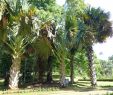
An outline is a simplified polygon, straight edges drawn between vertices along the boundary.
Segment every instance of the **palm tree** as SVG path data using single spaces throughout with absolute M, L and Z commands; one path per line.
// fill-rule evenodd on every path
M 101 43 L 105 41 L 107 37 L 111 36 L 112 34 L 112 25 L 110 21 L 109 20 L 109 13 L 105 13 L 104 11 L 99 8 L 95 9 L 96 8 L 87 8 L 89 9 L 85 10 L 85 14 L 83 15 L 82 13 L 81 19 L 78 24 L 78 31 L 75 38 L 75 41 L 72 47 L 71 51 L 73 54 L 74 55 L 79 47 L 79 46 L 84 48 L 85 47 L 87 54 L 87 56 L 89 64 L 89 68 L 91 83 L 92 86 L 96 86 L 97 82 L 96 84 L 96 73 L 93 61 L 93 51 L 92 47 L 93 43 L 97 43 L 97 42 Z
M 38 81 L 42 83 L 43 81 L 44 83 L 44 76 L 47 68 L 45 67 L 47 67 L 47 63 L 46 63 L 49 57 L 50 55 L 51 57 L 52 51 L 52 47 L 50 42 L 47 37 L 48 36 L 43 37 L 45 36 L 41 37 L 40 37 L 37 39 L 36 40 L 32 45 L 35 51 L 35 53 L 37 57 L 38 72 Z
M 53 38 L 55 37 L 55 23 L 56 23 L 59 21 L 60 21 L 59 18 L 61 14 L 61 9 L 63 8 L 58 8 L 61 6 L 58 6 L 55 2 L 55 0 L 47 0 L 39 1 L 33 0 L 35 1 L 29 0 L 29 2 L 33 5 L 34 5 L 39 9 L 38 14 L 39 19 L 40 17 L 41 24 L 40 22 L 39 38 L 36 38 L 36 40 L 33 44 L 34 49 L 37 57 L 38 73 L 38 80 L 39 82 L 43 82 L 44 80 L 43 76 L 45 75 L 45 72 L 47 72 L 47 77 L 51 76 L 49 75 L 50 73 L 51 72 L 47 71 L 47 69 L 51 71 L 50 68 L 47 68 L 51 65 L 50 63 L 52 62 L 49 62 L 49 64 L 47 64 L 47 60 L 48 61 L 50 56 L 52 56 L 52 52 L 53 48 L 52 43 L 53 45 Z M 54 23 L 53 22 L 53 21 L 57 21 Z
M 65 69 L 66 65 L 65 67 L 65 61 L 67 57 L 68 53 L 67 47 L 66 44 L 65 33 L 66 32 L 62 31 L 63 30 L 59 28 L 58 31 L 55 42 L 54 41 L 55 46 L 54 53 L 57 58 L 57 60 L 60 65 L 59 65 L 60 79 L 60 85 L 61 87 L 65 87 L 65 83 L 66 75 Z
M 54 22 L 50 21 L 45 22 L 41 23 L 41 24 L 39 32 L 39 37 L 37 38 L 36 39 L 33 44 L 32 44 L 35 51 L 35 53 L 37 57 L 38 72 L 38 81 L 42 83 L 43 81 L 44 83 L 44 77 L 46 70 L 48 73 L 47 69 L 49 69 L 47 65 L 48 65 L 47 62 L 48 61 L 50 56 L 52 56 L 52 52 L 53 48 L 52 43 L 53 45 L 53 39 L 55 35 L 55 27 Z
M 10 68 L 10 74 L 9 83 L 9 87 L 12 89 L 16 89 L 18 88 L 19 76 L 20 72 L 20 68 L 22 57 L 23 53 L 24 55 L 26 45 L 29 43 L 30 43 L 30 38 L 29 40 L 28 36 L 25 36 L 19 33 L 23 31 L 21 30 L 20 32 L 20 28 L 22 27 L 18 28 L 19 26 L 18 22 L 17 24 L 16 21 L 12 21 L 16 23 L 13 25 L 12 23 L 12 27 L 9 27 L 9 30 L 8 30 L 10 34 L 8 36 L 7 34 L 8 40 L 5 42 L 7 46 L 8 46 L 11 53 L 12 59 L 12 64 Z
M 104 11 L 99 8 L 95 9 L 96 8 L 88 8 L 86 11 L 86 13 L 84 17 L 85 31 L 84 39 L 83 40 L 85 44 L 86 52 L 87 50 L 87 55 L 89 63 L 89 69 L 91 81 L 92 86 L 96 86 L 97 85 L 96 78 L 96 73 L 93 60 L 93 49 L 92 47 L 93 43 L 97 43 L 97 42 L 101 43 L 105 41 L 107 37 L 111 36 L 112 32 L 112 25 L 110 21 L 109 20 L 109 13 L 104 12 Z
M 70 52 L 70 80 L 72 84 L 74 81 L 74 53 L 73 55 L 74 52 L 72 50 L 73 44 L 76 44 L 74 42 L 76 34 L 78 30 L 76 29 L 78 28 L 77 25 L 77 18 L 76 20 L 75 16 L 69 16 L 67 13 L 66 20 L 65 28 L 67 32 L 67 38 L 66 36 L 67 40 L 68 45 L 67 43 L 68 46 L 67 46 Z
M 12 53 L 12 64 L 10 68 L 10 74 L 9 83 L 9 87 L 12 89 L 17 89 L 18 88 L 19 76 L 20 72 L 20 68 L 22 56 L 25 50 L 24 50 L 27 44 L 26 45 L 25 39 L 20 36 L 15 36 L 14 38 L 14 35 L 12 39 L 11 37 L 8 43 L 7 41 L 6 43 L 12 52 L 11 55 Z
M 35 30 L 32 24 L 33 20 L 32 21 L 33 11 L 31 15 L 31 13 L 32 9 L 28 8 L 29 11 L 25 10 L 24 9 L 24 5 L 20 4 L 22 3 L 18 1 L 10 1 L 12 2 L 17 5 L 15 5 L 15 6 L 10 4 L 10 3 L 4 0 L 5 2 L 6 8 L 8 12 L 9 16 L 9 18 L 10 18 L 8 22 L 9 22 L 6 26 L 4 30 L 6 32 L 8 32 L 6 36 L 7 37 L 7 41 L 3 42 L 8 46 L 12 56 L 12 64 L 10 69 L 9 86 L 12 89 L 18 89 L 18 85 L 20 72 L 20 67 L 23 53 L 25 52 L 25 48 L 27 44 L 31 42 L 31 39 L 32 35 L 30 33 Z M 15 9 L 10 8 L 13 6 L 14 8 Z M 31 29 L 32 27 L 32 31 Z
M 70 52 L 70 59 L 69 57 L 70 61 L 70 82 L 73 83 L 74 81 L 74 57 L 76 51 L 77 53 L 77 49 L 75 50 L 74 51 L 73 45 L 75 45 L 76 41 L 75 41 L 77 33 L 79 30 L 78 29 L 78 25 L 80 17 L 80 14 L 84 14 L 83 13 L 85 7 L 85 4 L 83 0 L 66 0 L 66 8 L 67 6 L 66 13 L 65 24 L 65 28 L 67 35 L 67 42 L 70 42 L 68 44 L 68 48 Z M 77 45 L 79 44 L 77 44 L 76 47 L 79 47 Z

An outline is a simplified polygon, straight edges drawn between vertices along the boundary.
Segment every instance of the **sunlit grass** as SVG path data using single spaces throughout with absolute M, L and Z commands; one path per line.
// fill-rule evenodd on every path
M 0 95 L 2 94 L 5 95 L 38 95 L 36 94 L 40 95 L 38 94 L 45 95 L 47 95 L 48 92 L 48 95 L 49 95 L 50 92 L 59 91 L 60 91 L 59 88 L 53 87 L 43 88 L 39 87 L 37 88 L 33 88 L 27 89 L 29 88 L 15 90 L 5 90 L 5 89 L 1 91 L 0 90 Z M 45 93 L 46 93 L 47 94 L 45 94 Z
M 1 95 L 51 95 L 49 94 L 53 93 L 57 94 L 57 92 L 64 91 L 76 91 L 74 92 L 78 91 L 76 92 L 91 91 L 95 91 L 104 90 L 108 90 L 112 88 L 113 88 L 113 82 L 111 81 L 99 81 L 97 82 L 98 86 L 96 88 L 92 88 L 90 84 L 90 81 L 79 81 L 75 82 L 73 85 L 69 85 L 69 86 L 65 88 L 55 87 L 54 86 L 50 87 L 37 87 L 33 88 L 31 87 L 32 88 L 27 88 L 16 90 L 9 90 L 1 89 L 0 94 Z M 1 85 L 3 82 L 3 80 L 0 81 L 1 82 L 0 85 L 2 89 L 2 85 Z M 113 95 L 113 94 L 106 94 L 109 95 Z

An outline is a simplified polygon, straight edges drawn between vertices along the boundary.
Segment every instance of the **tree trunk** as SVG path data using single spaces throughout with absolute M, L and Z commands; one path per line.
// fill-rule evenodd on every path
M 66 78 L 65 77 L 65 66 L 64 59 L 62 59 L 62 62 L 60 64 L 60 83 L 61 87 L 64 87 L 65 86 L 65 82 L 64 84 Z
M 92 46 L 88 46 L 87 49 L 87 55 L 89 63 L 88 66 L 89 64 L 89 72 L 91 81 L 91 85 L 94 87 L 97 85 L 96 74 L 94 63 L 93 56 L 93 51 Z
M 19 78 L 20 68 L 21 58 L 13 58 L 12 63 L 10 70 L 10 74 L 9 83 L 9 88 L 12 89 L 18 89 Z
M 44 81 L 45 70 L 45 66 L 43 65 L 45 65 L 43 59 L 39 58 L 38 63 L 38 81 L 39 83 L 43 83 Z
M 70 58 L 70 83 L 73 84 L 74 82 L 74 55 L 71 55 Z
M 52 71 L 48 71 L 47 74 L 47 83 L 51 83 L 52 81 Z
M 47 83 L 51 83 L 52 79 L 52 61 L 53 57 L 51 56 L 50 55 L 48 59 L 47 70 Z

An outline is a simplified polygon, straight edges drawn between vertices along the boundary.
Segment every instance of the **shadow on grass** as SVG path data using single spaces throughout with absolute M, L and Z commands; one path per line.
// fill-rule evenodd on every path
M 84 83 L 82 82 L 77 82 L 72 85 L 67 86 L 69 87 L 63 88 L 63 90 L 68 91 L 66 90 L 71 90 L 75 91 L 80 92 L 92 91 L 96 89 L 96 88 L 91 87 L 90 85 L 85 85 L 89 83 L 82 84 Z
M 66 91 L 67 90 L 71 90 L 81 92 L 91 91 L 102 90 L 113 91 L 113 85 L 112 84 L 110 85 L 100 86 L 99 84 L 97 87 L 93 87 L 90 85 L 90 81 L 79 81 L 73 84 L 74 85 L 70 85 L 66 88 L 64 88 L 62 89 Z M 108 82 L 109 84 L 109 81 Z
M 109 86 L 102 86 L 100 87 L 104 90 L 113 91 L 113 86 L 107 85 Z
M 64 88 L 59 87 L 59 85 L 58 81 L 54 81 L 54 82 L 50 84 L 48 83 L 49 84 L 46 83 L 42 84 L 36 83 L 32 84 L 28 84 L 20 88 L 19 91 L 15 92 L 17 93 L 20 92 L 18 93 L 26 92 L 24 93 L 28 92 L 32 92 L 45 91 L 70 91 L 71 90 L 79 92 L 86 92 L 91 91 L 102 90 L 113 91 L 113 85 L 97 86 L 99 87 L 94 88 L 90 86 L 90 81 L 79 81 L 74 83 L 73 85 L 69 84 L 69 86 Z M 10 91 L 8 90 L 3 85 L 3 81 L 0 81 L 0 90 L 4 92 Z

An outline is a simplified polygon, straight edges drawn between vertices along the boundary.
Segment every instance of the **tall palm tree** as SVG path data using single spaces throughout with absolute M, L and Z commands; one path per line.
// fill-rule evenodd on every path
M 97 84 L 96 77 L 96 73 L 93 60 L 93 51 L 92 47 L 93 43 L 99 43 L 97 42 L 101 43 L 105 41 L 107 37 L 111 36 L 112 34 L 112 25 L 110 21 L 109 20 L 109 13 L 104 12 L 104 11 L 99 8 L 95 9 L 96 8 L 88 8 L 87 10 L 86 8 L 84 15 L 82 13 L 81 19 L 78 25 L 78 30 L 80 31 L 78 31 L 76 36 L 75 41 L 71 50 L 74 56 L 76 50 L 80 47 L 82 46 L 83 48 L 85 47 L 87 53 L 87 57 L 89 62 L 89 72 L 91 73 L 89 73 L 91 81 L 91 85 L 94 86 L 98 85 Z
M 61 9 L 63 8 L 58 8 L 61 6 L 58 6 L 55 2 L 55 0 L 45 0 L 41 1 L 43 0 L 39 1 L 36 0 L 32 1 L 34 0 L 29 0 L 29 2 L 33 5 L 34 5 L 39 9 L 38 13 L 38 17 L 40 18 L 41 23 L 40 25 L 39 38 L 36 38 L 36 40 L 33 45 L 34 48 L 36 52 L 35 52 L 37 57 L 38 70 L 38 78 L 39 82 L 43 82 L 44 80 L 43 75 L 44 77 L 45 72 L 47 72 L 47 77 L 48 77 L 50 72 L 46 70 L 49 69 L 51 72 L 50 68 L 47 68 L 52 64 L 47 64 L 47 59 L 48 61 L 49 56 L 53 56 L 51 54 L 53 47 L 52 49 L 53 39 L 55 37 L 55 33 L 56 29 L 55 28 L 55 24 L 56 22 L 57 24 L 59 20 L 60 22 L 59 18 L 61 14 Z M 54 22 L 52 21 L 55 21 L 55 23 Z M 48 66 L 45 65 L 50 65 Z M 50 61 L 49 63 L 51 63 Z
M 48 66 L 47 61 L 50 55 L 51 56 L 52 56 L 52 52 L 53 48 L 52 43 L 53 45 L 53 40 L 55 32 L 55 27 L 53 22 L 51 21 L 46 21 L 48 22 L 43 22 L 43 24 L 41 24 L 39 32 L 39 37 L 35 39 L 35 40 L 32 45 L 35 51 L 35 53 L 37 57 L 38 72 L 38 81 L 42 83 L 43 81 L 44 83 L 44 78 L 45 72 L 46 72 L 48 68 L 46 67 L 48 67 L 47 64 Z
M 77 53 L 77 49 L 75 50 L 74 51 L 73 44 L 74 46 L 76 42 L 75 41 L 78 30 L 78 23 L 80 18 L 80 14 L 83 14 L 84 9 L 86 6 L 83 0 L 66 0 L 66 9 L 67 7 L 66 12 L 65 25 L 65 29 L 67 33 L 67 42 L 70 42 L 68 44 L 68 48 L 70 51 L 70 80 L 72 84 L 74 81 L 74 55 L 76 51 Z M 77 44 L 76 47 L 78 47 Z
M 109 13 L 104 12 L 102 9 L 98 8 L 97 9 L 95 8 L 88 8 L 86 11 L 86 13 L 84 17 L 85 31 L 85 35 L 83 40 L 85 44 L 86 52 L 87 50 L 87 55 L 89 63 L 89 69 L 91 81 L 92 86 L 96 86 L 97 85 L 96 78 L 96 73 L 94 65 L 93 56 L 93 49 L 92 47 L 93 43 L 99 43 L 97 42 L 101 43 L 105 41 L 107 37 L 111 36 L 112 34 L 112 25 L 110 21 L 109 20 Z
M 12 24 L 13 27 L 9 27 L 8 31 L 9 31 L 10 34 L 8 36 L 7 34 L 8 40 L 5 42 L 6 44 L 9 48 L 10 52 L 11 50 L 12 60 L 12 64 L 10 70 L 9 86 L 11 89 L 16 89 L 18 88 L 19 76 L 20 72 L 20 68 L 22 56 L 24 54 L 26 45 L 30 42 L 28 37 L 24 37 L 26 36 L 20 34 L 20 33 L 21 31 L 22 32 L 22 30 L 20 31 L 20 30 L 18 23 L 17 22 L 17 25 L 15 21 L 12 22 L 15 22 L 15 25 Z
M 50 42 L 47 37 L 39 37 L 32 45 L 35 51 L 35 53 L 37 57 L 38 72 L 38 81 L 42 83 L 45 81 L 44 78 L 45 73 L 47 68 L 46 69 L 47 65 L 47 61 L 49 57 L 52 53 L 52 47 Z
M 66 71 L 65 66 L 66 68 L 65 61 L 67 57 L 68 53 L 68 52 L 66 44 L 66 39 L 64 30 L 63 32 L 62 29 L 59 29 L 57 34 L 56 39 L 54 45 L 55 43 L 55 48 L 54 53 L 57 58 L 57 60 L 60 65 L 59 65 L 60 79 L 60 83 L 61 87 L 65 87 L 66 86 L 65 83 L 66 75 Z
M 9 86 L 12 89 L 18 89 L 19 76 L 20 72 L 20 68 L 22 56 L 25 51 L 25 48 L 27 44 L 31 42 L 31 38 L 32 36 L 30 35 L 31 31 L 34 31 L 35 30 L 32 24 L 33 20 L 32 19 L 33 14 L 31 14 L 32 9 L 29 8 L 24 10 L 24 5 L 26 6 L 25 2 L 23 0 L 24 4 L 22 3 L 18 0 L 19 1 L 14 1 L 8 2 L 5 0 L 4 0 L 5 2 L 6 8 L 8 12 L 9 15 L 10 13 L 9 18 L 10 18 L 8 22 L 7 26 L 4 30 L 5 32 L 9 31 L 8 32 L 6 36 L 8 38 L 7 41 L 3 42 L 8 46 L 10 51 L 11 51 L 12 59 L 12 64 L 10 69 Z M 13 3 L 15 5 L 10 5 Z M 13 9 L 11 8 L 14 7 Z M 27 7 L 29 7 L 28 5 Z M 27 11 L 28 10 L 30 11 Z
M 70 80 L 72 84 L 74 81 L 74 56 L 72 50 L 73 44 L 76 44 L 74 42 L 76 34 L 78 30 L 76 29 L 78 28 L 77 24 L 77 20 L 75 16 L 69 16 L 67 13 L 66 19 L 66 23 L 65 27 L 67 28 L 65 28 L 67 32 L 67 41 L 68 45 L 67 43 L 68 46 L 67 46 L 70 51 Z

